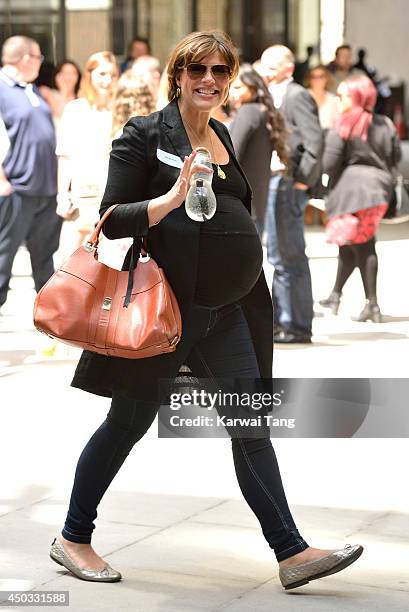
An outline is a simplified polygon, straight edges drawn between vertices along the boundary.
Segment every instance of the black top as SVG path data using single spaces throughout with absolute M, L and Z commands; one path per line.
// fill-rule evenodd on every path
M 401 155 L 400 144 L 394 125 L 388 117 L 375 114 L 368 130 L 368 138 L 367 143 L 359 138 L 344 140 L 340 137 L 336 130 L 332 129 L 327 133 L 325 150 L 323 160 L 323 171 L 329 175 L 330 179 L 329 185 L 330 191 L 326 206 L 329 217 L 367 209 L 389 201 L 393 188 L 394 181 L 392 172 L 400 160 Z
M 321 174 L 321 160 L 324 144 L 323 133 L 319 121 L 317 104 L 309 92 L 303 87 L 292 80 L 288 85 L 280 109 L 284 117 L 288 133 L 287 144 L 290 156 L 290 174 L 295 181 L 300 182 L 312 187 L 316 184 Z
M 201 223 L 191 221 L 185 212 L 183 205 L 165 216 L 160 223 L 149 228 L 147 209 L 150 201 L 171 189 L 180 173 L 180 168 L 160 159 L 159 151 L 166 152 L 182 160 L 191 153 L 192 149 L 180 115 L 177 101 L 173 101 L 163 109 L 146 117 L 133 117 L 124 128 L 122 136 L 114 141 L 111 152 L 107 185 L 100 211 L 102 215 L 111 204 L 120 204 L 109 217 L 103 229 L 105 235 L 114 239 L 129 236 L 147 236 L 149 248 L 153 257 L 163 270 L 177 298 L 182 313 L 182 324 L 194 296 L 196 285 L 196 276 Z M 173 353 L 144 359 L 128 359 L 106 356 L 84 351 L 77 366 L 72 385 L 93 393 L 110 397 L 115 390 L 131 398 L 156 401 L 158 393 L 158 380 L 175 377 Z M 264 379 L 271 377 L 273 346 L 273 314 L 271 298 L 262 270 L 255 286 L 240 301 L 252 338 L 261 375 Z M 237 162 L 228 132 L 224 125 L 210 118 L 209 124 L 225 147 L 247 186 L 246 198 L 242 202 L 250 214 L 251 208 L 251 190 L 241 169 Z M 238 268 L 244 262 L 241 256 L 237 262 Z
M 273 142 L 267 127 L 267 110 L 262 104 L 252 102 L 242 104 L 229 128 L 237 159 L 242 167 L 251 186 L 253 194 L 252 207 L 252 213 L 260 223 L 264 222 L 269 182 L 271 174 L 270 169 L 271 156 L 273 149 Z
M 230 159 L 228 164 L 220 167 L 225 172 L 226 180 L 218 177 L 217 166 L 213 165 L 214 171 L 212 186 L 216 196 L 217 206 L 215 215 L 208 221 L 200 223 L 200 239 L 196 287 L 194 303 L 205 306 L 213 307 L 231 303 L 240 299 L 249 292 L 256 282 L 261 272 L 263 257 L 261 243 L 254 223 L 243 203 L 246 196 L 247 186 L 241 174 Z
M 242 175 L 230 158 L 228 164 L 220 166 L 221 170 L 224 171 L 226 179 L 219 177 L 218 171 L 218 167 L 216 164 L 212 164 L 214 172 L 212 182 L 212 187 L 217 199 L 217 196 L 221 195 L 232 196 L 239 199 L 243 202 L 246 199 L 247 187 Z M 203 226 L 207 224 L 204 222 Z

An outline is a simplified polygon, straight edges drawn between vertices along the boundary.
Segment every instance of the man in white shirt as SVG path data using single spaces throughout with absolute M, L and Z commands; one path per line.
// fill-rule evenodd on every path
M 311 343 L 313 307 L 310 269 L 305 250 L 304 227 L 304 210 L 307 203 L 307 189 L 315 185 L 320 176 L 320 165 L 323 148 L 323 135 L 319 122 L 317 105 L 307 90 L 295 83 L 292 76 L 295 68 L 293 53 L 286 46 L 274 45 L 263 52 L 260 62 L 260 71 L 266 81 L 275 105 L 283 114 L 289 134 L 287 143 L 290 155 L 290 163 L 286 173 L 281 172 L 276 165 L 270 183 L 266 220 L 268 261 L 275 267 L 272 292 L 274 306 L 275 328 L 274 341 L 278 343 Z

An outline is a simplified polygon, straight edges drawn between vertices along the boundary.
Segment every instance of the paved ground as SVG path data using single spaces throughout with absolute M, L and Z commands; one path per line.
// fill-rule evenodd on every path
M 124 574 L 123 582 L 112 585 L 95 585 L 77 580 L 48 559 L 48 545 L 64 521 L 75 462 L 89 435 L 102 422 L 108 407 L 106 401 L 67 386 L 79 352 L 60 346 L 52 359 L 39 355 L 45 340 L 31 328 L 31 311 L 34 295 L 25 251 L 18 253 L 12 287 L 0 326 L 0 456 L 2 471 L 0 490 L 0 589 L 69 590 L 71 609 L 79 612 L 95 610 L 171 611 L 229 610 L 233 612 L 278 610 L 407 611 L 409 607 L 409 494 L 405 478 L 409 455 L 407 439 L 278 439 L 274 441 L 286 489 L 299 528 L 309 543 L 324 548 L 341 547 L 347 542 L 361 542 L 367 550 L 359 561 L 344 572 L 287 593 L 279 585 L 276 562 L 260 531 L 257 521 L 243 501 L 235 479 L 228 440 L 193 439 L 187 440 L 157 439 L 155 423 L 130 456 L 101 504 L 94 541 L 96 549 Z M 349 316 L 362 308 L 363 294 L 355 274 L 346 290 L 339 317 L 325 316 L 314 319 L 314 345 L 277 348 L 275 360 L 276 377 L 406 377 L 409 345 L 409 276 L 407 272 L 409 230 L 407 226 L 383 227 L 378 245 L 380 257 L 379 301 L 387 321 L 381 325 L 352 323 Z M 311 260 L 314 295 L 317 300 L 329 292 L 335 273 L 336 262 L 334 249 L 325 243 L 321 230 L 308 231 L 308 250 Z

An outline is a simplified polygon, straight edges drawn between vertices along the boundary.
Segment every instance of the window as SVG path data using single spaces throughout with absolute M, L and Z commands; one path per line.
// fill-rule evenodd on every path
M 34 4 L 31 0 L 0 0 L 0 44 L 10 36 L 19 34 L 28 36 L 34 39 L 39 43 L 41 50 L 47 61 L 55 63 L 64 55 L 65 34 L 63 2 L 59 0 L 36 0 Z

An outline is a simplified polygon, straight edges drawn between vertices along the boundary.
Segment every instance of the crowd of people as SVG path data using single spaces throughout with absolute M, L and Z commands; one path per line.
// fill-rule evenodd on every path
M 373 113 L 379 100 L 375 72 L 366 65 L 364 53 L 354 65 L 350 45 L 339 46 L 330 65 L 297 64 L 290 48 L 273 44 L 252 64 L 242 63 L 223 106 L 214 109 L 213 116 L 228 128 L 239 161 L 253 190 L 252 214 L 259 235 L 266 240 L 268 261 L 274 266 L 273 290 L 275 343 L 310 343 L 312 335 L 313 303 L 309 263 L 305 252 L 304 223 L 311 211 L 309 199 L 326 197 L 326 213 L 320 213 L 322 224 L 326 223 L 327 240 L 339 246 L 338 272 L 333 290 L 320 304 L 337 314 L 343 287 L 355 267 L 360 269 L 367 302 L 357 320 L 381 322 L 382 318 L 377 300 L 377 262 L 375 234 L 393 191 L 393 172 L 400 158 L 400 143 L 391 120 Z M 81 245 L 94 228 L 106 183 L 111 146 L 131 116 L 147 116 L 169 103 L 168 72 L 152 54 L 148 40 L 137 38 L 130 43 L 126 59 L 120 66 L 111 51 L 93 53 L 82 69 L 68 58 L 55 67 L 45 64 L 37 41 L 23 36 L 12 36 L 3 43 L 0 83 L 0 307 L 6 302 L 14 257 L 24 241 L 30 254 L 35 287 L 37 292 L 53 272 L 53 256 L 57 249 L 63 220 L 71 226 L 74 244 Z M 129 238 L 102 244 L 103 257 L 118 266 L 129 245 Z
M 382 321 L 377 298 L 377 257 L 374 237 L 391 198 L 394 185 L 393 171 L 400 158 L 400 142 L 391 119 L 374 113 L 378 92 L 372 76 L 351 63 L 350 47 L 342 45 L 330 66 L 303 66 L 305 83 L 296 83 L 293 51 L 282 45 L 269 46 L 254 64 L 241 63 L 231 38 L 221 31 L 193 32 L 176 44 L 161 75 L 159 60 L 151 55 L 148 40 L 132 40 L 126 60 L 121 66 L 109 50 L 92 53 L 82 71 L 72 60 L 65 60 L 34 86 L 44 59 L 37 41 L 23 36 L 12 36 L 3 43 L 0 87 L 0 307 L 6 302 L 14 257 L 23 241 L 29 250 L 36 292 L 53 273 L 53 256 L 58 247 L 63 220 L 71 229 L 77 246 L 87 240 L 101 214 L 118 204 L 104 221 L 102 249 L 107 262 L 123 259 L 132 241 L 133 247 L 124 264 L 131 280 L 137 244 L 146 249 L 171 285 L 183 324 L 173 349 L 143 358 L 126 358 L 84 349 L 70 385 L 111 400 L 108 414 L 82 450 L 77 464 L 67 515 L 62 529 L 50 546 L 50 558 L 80 579 L 93 582 L 119 582 L 123 575 L 98 555 L 91 544 L 99 503 L 135 444 L 148 432 L 166 398 L 158 380 L 174 380 L 185 366 L 198 379 L 271 382 L 274 344 L 311 343 L 314 310 L 309 262 L 305 251 L 304 216 L 308 200 L 326 197 L 326 238 L 340 248 L 334 289 L 320 304 L 337 314 L 344 286 L 355 267 L 359 268 L 367 301 L 358 321 Z M 238 484 L 279 564 L 279 577 L 284 590 L 294 589 L 347 568 L 362 555 L 360 543 L 330 550 L 311 547 L 297 527 L 288 503 L 268 426 L 242 433 L 227 425 Z M 195 173 L 208 173 L 217 207 L 214 216 L 204 222 L 192 220 L 183 209 L 192 180 L 202 189 L 205 178 L 195 179 Z M 271 296 L 263 271 L 263 237 L 274 272 Z M 198 149 L 210 151 L 212 164 L 194 166 Z

